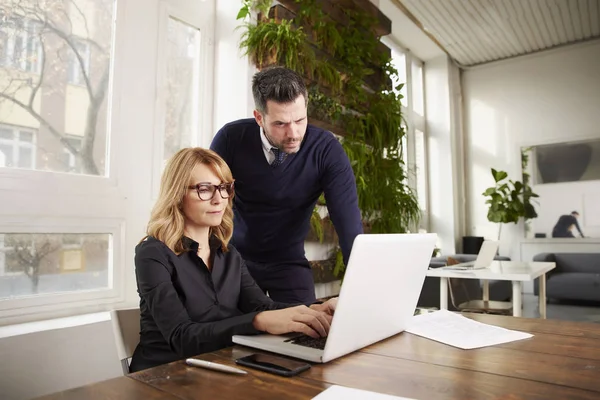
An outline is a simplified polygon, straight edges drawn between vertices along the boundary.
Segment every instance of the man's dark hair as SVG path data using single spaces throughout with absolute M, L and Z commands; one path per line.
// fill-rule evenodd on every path
M 572 211 L 571 213 L 572 215 L 576 215 L 579 216 L 579 215 L 578 211 Z
M 252 90 L 256 109 L 265 115 L 267 111 L 267 101 L 272 101 L 283 104 L 290 103 L 297 99 L 299 95 L 303 95 L 306 103 L 308 99 L 307 89 L 303 79 L 300 75 L 293 71 L 284 67 L 277 66 L 264 69 L 255 74 L 252 81 Z

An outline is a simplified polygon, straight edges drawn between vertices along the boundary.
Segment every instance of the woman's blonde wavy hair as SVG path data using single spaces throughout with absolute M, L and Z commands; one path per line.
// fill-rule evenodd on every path
M 182 241 L 185 219 L 182 209 L 183 199 L 192 184 L 192 171 L 196 165 L 203 164 L 209 167 L 224 184 L 233 182 L 231 170 L 222 158 L 216 153 L 207 149 L 197 147 L 195 148 L 185 148 L 178 151 L 168 162 L 162 175 L 159 196 L 152 210 L 146 233 L 164 243 L 177 255 L 189 249 L 184 248 Z M 221 224 L 210 229 L 210 234 L 216 236 L 221 242 L 222 251 L 228 251 L 227 246 L 232 236 L 233 226 L 232 195 L 228 199 Z

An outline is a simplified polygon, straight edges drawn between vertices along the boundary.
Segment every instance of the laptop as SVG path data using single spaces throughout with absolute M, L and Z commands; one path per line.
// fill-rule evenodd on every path
M 414 313 L 437 238 L 437 234 L 362 234 L 357 236 L 354 242 L 341 289 L 336 310 L 328 337 L 315 340 L 307 336 L 295 334 L 279 335 L 262 334 L 258 335 L 233 335 L 234 343 L 318 363 L 327 362 L 392 336 L 405 330 Z
M 497 254 L 499 243 L 498 241 L 485 240 L 482 245 L 475 261 L 462 263 L 453 266 L 443 267 L 446 269 L 460 269 L 464 270 L 488 268 L 494 260 L 494 259 Z

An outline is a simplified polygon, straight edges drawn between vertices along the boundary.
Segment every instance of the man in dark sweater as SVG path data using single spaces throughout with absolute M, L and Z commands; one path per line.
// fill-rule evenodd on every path
M 362 230 L 355 180 L 348 158 L 341 145 L 332 133 L 307 124 L 307 90 L 302 78 L 297 73 L 282 67 L 275 67 L 259 71 L 253 78 L 252 87 L 255 104 L 254 119 L 243 119 L 226 124 L 216 135 L 210 147 L 228 163 L 235 179 L 234 222 L 233 243 L 245 260 L 251 274 L 257 283 L 274 301 L 310 303 L 315 300 L 314 283 L 310 266 L 305 256 L 304 242 L 309 229 L 312 212 L 320 195 L 324 193 L 330 217 L 337 231 L 344 260 L 347 264 L 354 239 Z

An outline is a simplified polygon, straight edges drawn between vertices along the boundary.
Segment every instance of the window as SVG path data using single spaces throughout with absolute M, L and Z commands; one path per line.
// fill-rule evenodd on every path
M 0 81 L 4 82 L 0 102 L 0 261 L 0 319 L 3 323 L 47 310 L 66 310 L 81 307 L 87 302 L 95 306 L 118 302 L 123 296 L 123 274 L 114 267 L 123 261 L 124 226 L 127 221 L 123 189 L 119 187 L 108 161 L 118 151 L 116 146 L 109 147 L 110 139 L 111 56 L 113 52 L 114 0 L 79 0 L 50 2 L 43 0 L 22 1 L 1 29 L 0 44 L 3 66 L 0 70 Z M 90 77 L 90 86 L 73 87 L 67 83 L 83 84 L 84 71 Z M 83 66 L 75 63 L 76 54 L 83 60 Z M 71 55 L 67 52 L 73 42 L 77 44 Z
M 106 289 L 110 284 L 109 279 L 111 243 L 111 235 L 103 234 L 42 234 L 20 233 L 5 233 L 0 235 L 0 299 L 12 299 L 32 295 L 74 292 L 85 290 Z
M 426 150 L 425 136 L 423 132 L 415 128 L 415 156 L 416 178 L 416 186 L 419 205 L 421 210 L 427 211 L 428 207 L 427 202 L 428 198 L 427 181 L 427 172 L 426 155 L 425 148 Z
M 167 89 L 165 109 L 166 113 L 166 118 L 164 126 L 164 150 L 163 157 L 165 161 L 181 148 L 188 147 L 197 143 L 195 139 L 198 135 L 199 126 L 198 111 L 199 107 L 200 49 L 201 34 L 198 29 L 170 16 L 167 25 L 167 72 L 166 81 Z
M 0 100 L 0 123 L 35 127 L 38 135 L 32 149 L 22 150 L 18 161 L 13 154 L 5 165 L 38 170 L 106 176 L 107 145 L 109 138 L 108 101 L 109 95 L 110 57 L 112 50 L 113 0 L 85 0 L 86 6 L 81 8 L 82 0 L 63 2 L 49 2 L 42 0 L 31 0 L 19 6 L 19 14 L 13 14 L 2 29 L 5 39 L 3 63 L 16 69 L 0 69 L 0 81 L 9 83 L 3 87 L 3 96 Z M 65 168 L 64 159 L 65 150 L 81 161 L 80 168 Z M 67 132 L 82 138 L 87 137 L 92 138 L 87 146 L 74 147 Z M 85 73 L 91 84 L 79 90 L 65 90 L 66 83 L 83 85 Z M 21 71 L 35 72 L 37 76 L 24 78 Z M 53 54 L 44 61 L 42 54 Z M 95 52 L 89 52 L 92 43 Z M 76 13 L 70 13 L 71 8 L 75 9 Z M 32 159 L 37 153 L 37 160 Z
M 68 83 L 76 85 L 85 85 L 85 76 L 89 76 L 90 72 L 90 47 L 88 43 L 84 41 L 73 41 L 75 50 L 69 46 Z
M 407 172 L 407 184 L 415 191 L 419 205 L 422 211 L 422 218 L 418 229 L 427 231 L 429 226 L 428 209 L 427 151 L 427 143 L 425 105 L 423 71 L 423 63 L 408 52 L 404 50 L 389 38 L 382 38 L 383 42 L 392 49 L 392 64 L 398 70 L 399 81 L 405 83 L 400 92 L 403 96 L 402 103 L 402 110 L 406 123 L 405 129 L 406 135 L 402 139 L 403 158 Z
M 15 84 L 1 87 L 0 115 L 0 325 L 10 324 L 124 307 L 138 302 L 133 261 L 134 248 L 143 236 L 160 174 L 154 173 L 163 165 L 165 121 L 179 124 L 175 138 L 179 146 L 196 144 L 201 130 L 212 131 L 212 74 L 214 37 L 215 3 L 192 0 L 150 0 L 127 0 L 127 12 L 116 12 L 116 0 L 75 0 L 63 1 L 29 0 L 18 2 L 19 14 L 11 13 L 12 21 L 8 29 L 0 15 L 0 82 Z M 38 51 L 43 57 L 31 60 L 34 64 L 6 67 L 6 55 L 14 56 L 14 48 L 33 54 Z M 174 27 L 175 49 L 167 41 L 169 16 Z M 138 32 L 161 32 L 140 45 Z M 168 119 L 166 109 L 169 85 L 173 114 L 179 119 Z M 167 76 L 167 65 L 174 65 Z M 39 73 L 25 72 L 27 67 Z
M 412 108 L 415 113 L 420 116 L 424 116 L 424 102 L 423 73 L 423 69 L 421 64 L 414 61 L 411 63 L 412 69 L 411 78 L 412 96 Z
M 42 22 L 22 17 L 7 17 L 0 27 L 0 65 L 6 67 L 39 74 L 43 60 L 42 49 L 40 39 L 40 34 Z
M 20 168 L 35 169 L 35 132 L 30 129 L 23 127 L 14 127 L 0 124 L 0 167 Z

